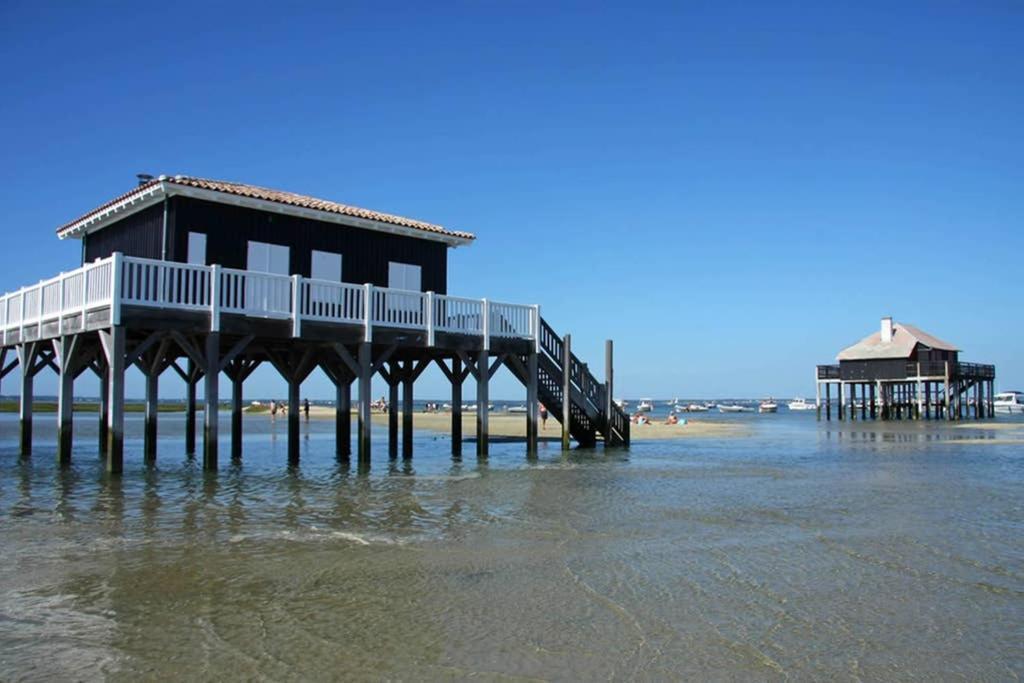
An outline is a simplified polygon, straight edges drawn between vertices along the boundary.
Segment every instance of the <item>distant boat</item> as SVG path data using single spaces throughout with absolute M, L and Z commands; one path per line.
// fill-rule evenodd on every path
M 524 414 L 528 412 L 528 408 L 522 405 L 520 406 L 511 406 L 507 408 L 507 412 L 510 413 L 520 414 Z
M 673 398 L 673 399 L 667 402 L 665 406 L 673 407 L 679 404 L 679 399 L 677 398 Z
M 684 406 L 677 404 L 675 407 L 675 412 L 679 413 L 684 412 L 706 412 L 710 409 L 707 406 L 694 403 Z
M 763 401 L 759 404 L 758 411 L 760 413 L 776 413 L 778 409 L 778 405 L 774 401 L 773 399 L 767 399 L 769 400 Z
M 703 405 L 705 409 L 710 410 L 717 408 L 717 404 L 713 402 L 705 402 Z
M 626 411 L 629 405 L 627 401 L 623 399 L 616 399 L 613 401 L 621 410 Z
M 721 413 L 732 413 L 753 412 L 753 408 L 747 407 L 748 406 L 719 404 L 718 408 Z
M 652 399 L 642 399 L 637 408 L 637 412 L 650 412 L 654 409 L 654 405 Z
M 810 403 L 801 397 L 797 397 L 786 405 L 790 411 L 802 411 L 815 410 L 817 406 L 815 403 Z
M 1024 393 L 1017 391 L 1008 391 L 995 394 L 993 402 L 993 408 L 996 413 L 1015 414 L 1024 414 Z

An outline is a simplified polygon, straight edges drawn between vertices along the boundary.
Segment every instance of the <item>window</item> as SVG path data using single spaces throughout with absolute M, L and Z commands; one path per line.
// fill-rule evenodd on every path
M 415 291 L 421 291 L 421 266 L 396 262 L 389 262 L 389 275 L 388 284 L 389 288 L 401 289 Z
M 311 278 L 337 282 L 342 280 L 342 255 L 336 253 L 314 250 L 312 250 L 311 267 Z
M 253 241 L 248 241 L 247 267 L 248 270 L 285 275 L 289 275 L 289 248 L 285 246 Z
M 187 254 L 187 263 L 201 265 L 206 265 L 207 236 L 203 233 L 189 231 L 188 235 Z

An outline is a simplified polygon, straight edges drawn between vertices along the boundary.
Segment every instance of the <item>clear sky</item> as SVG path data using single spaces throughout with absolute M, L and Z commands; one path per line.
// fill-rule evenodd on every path
M 1002 388 L 1024 388 L 1023 220 L 1024 210 L 1024 6 L 1017 2 L 677 3 L 598 7 L 598 3 L 335 3 L 297 8 L 288 4 L 46 3 L 6 1 L 0 7 L 2 165 L 0 290 L 14 289 L 78 265 L 80 243 L 57 241 L 53 228 L 133 186 L 136 172 L 196 175 L 262 184 L 427 220 L 478 234 L 477 244 L 450 253 L 450 293 L 538 304 L 558 331 L 572 331 L 579 355 L 603 372 L 603 339 L 617 341 L 617 396 L 705 397 L 813 394 L 812 367 L 875 329 L 884 314 L 915 324 L 964 348 L 964 359 L 996 363 Z M 285 383 L 263 368 L 246 386 L 247 396 L 284 395 Z M 442 397 L 448 390 L 433 370 L 416 386 L 419 397 Z M 524 392 L 506 374 L 491 391 L 498 398 L 519 398 Z M 326 379 L 315 375 L 303 389 L 313 398 L 331 395 Z M 180 395 L 180 381 L 169 373 L 162 394 Z M 39 392 L 53 392 L 55 381 L 39 379 Z M 84 379 L 78 393 L 95 392 Z

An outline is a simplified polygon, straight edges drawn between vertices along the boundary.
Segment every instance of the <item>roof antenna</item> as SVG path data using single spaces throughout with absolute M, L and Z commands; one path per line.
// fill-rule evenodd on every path
M 154 176 L 150 174 L 144 173 L 137 173 L 136 176 L 138 180 L 138 185 L 141 186 L 153 180 Z

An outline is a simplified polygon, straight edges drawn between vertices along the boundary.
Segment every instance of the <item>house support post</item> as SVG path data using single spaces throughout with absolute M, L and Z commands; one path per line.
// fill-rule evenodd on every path
M 287 379 L 288 421 L 287 429 L 288 435 L 288 460 L 290 466 L 298 464 L 300 457 L 300 395 L 302 378 L 290 374 Z
M 838 384 L 839 394 L 838 419 L 842 422 L 845 418 L 845 403 L 846 399 L 845 392 L 845 384 L 841 379 Z
M 398 455 L 399 425 L 399 377 L 401 370 L 400 363 L 396 361 L 389 364 L 389 370 L 387 379 L 388 387 L 388 403 L 387 407 L 388 417 L 388 450 L 389 458 L 396 459 Z
M 158 422 L 157 424 L 158 406 L 158 393 L 159 373 L 154 371 L 145 371 L 145 405 L 144 428 L 144 459 L 148 464 L 156 461 Z
M 485 349 L 479 352 L 477 358 L 477 412 L 476 416 L 477 456 L 483 458 L 488 457 L 489 445 L 489 378 L 490 372 L 489 351 Z
M 870 394 L 870 416 L 872 420 L 876 419 L 877 415 L 876 402 L 876 385 L 870 382 L 868 386 Z
M 185 447 L 186 453 L 191 455 L 195 453 L 196 447 L 196 386 L 197 382 L 196 375 L 196 366 L 195 361 L 190 358 L 187 363 L 186 388 L 186 414 L 185 437 Z
M 204 374 L 204 423 L 203 446 L 203 469 L 209 471 L 215 471 L 218 467 L 218 429 L 220 357 L 220 332 L 212 331 L 206 335 L 204 358 L 205 363 Z
M 373 372 L 372 361 L 372 343 L 363 341 L 359 346 L 358 353 L 358 398 L 359 402 L 358 417 L 358 457 L 360 464 L 368 464 L 371 456 L 371 381 Z
M 101 350 L 95 369 L 99 381 L 98 432 L 98 451 L 101 456 L 105 453 L 108 445 L 108 423 L 110 408 L 110 394 L 109 371 L 106 361 Z
M 242 410 L 244 377 L 236 373 L 231 379 L 231 456 L 233 460 L 239 460 L 242 456 L 243 428 L 243 415 Z
M 343 381 L 336 382 L 336 418 L 335 422 L 336 440 L 336 455 L 339 460 L 348 460 L 351 453 L 351 381 Z
M 39 346 L 35 341 L 17 345 L 17 353 L 21 374 L 20 398 L 19 407 L 20 441 L 20 454 L 24 457 L 31 455 L 32 445 L 32 428 L 34 379 L 36 372 L 34 366 Z
M 405 460 L 413 457 L 413 405 L 414 377 L 412 361 L 405 361 L 405 366 L 402 378 L 402 455 Z
M 566 333 L 563 340 L 562 369 L 562 428 L 561 441 L 562 451 L 570 450 L 571 391 L 571 334 Z
M 114 325 L 107 331 L 100 331 L 101 344 L 106 357 L 109 406 L 108 410 L 106 458 L 106 471 L 111 474 L 119 474 L 123 471 L 124 411 L 124 391 L 126 332 L 122 325 Z
M 75 377 L 79 374 L 80 339 L 79 335 L 70 335 L 53 341 L 54 351 L 59 363 L 58 416 L 58 449 L 57 458 L 59 467 L 65 467 L 70 466 L 73 442 L 73 389 Z
M 816 406 L 816 419 L 820 422 L 822 414 L 821 389 L 821 382 L 817 378 L 817 369 L 815 372 Z
M 850 384 L 850 421 L 856 421 L 857 417 L 857 383 L 855 382 Z
M 451 453 L 454 458 L 461 458 L 463 433 L 462 432 L 462 399 L 463 376 L 462 360 L 457 357 L 452 360 L 451 378 Z
M 831 382 L 825 381 L 825 394 L 826 420 L 831 421 Z
M 527 455 L 536 455 L 538 448 L 538 414 L 539 410 L 538 401 L 538 355 L 535 349 L 532 349 L 527 358 Z M 608 380 L 607 389 L 610 397 L 611 393 L 611 375 L 607 374 Z M 609 412 L 608 417 L 610 426 L 606 428 L 606 434 L 611 434 Z M 608 353 L 610 358 L 610 341 Z

